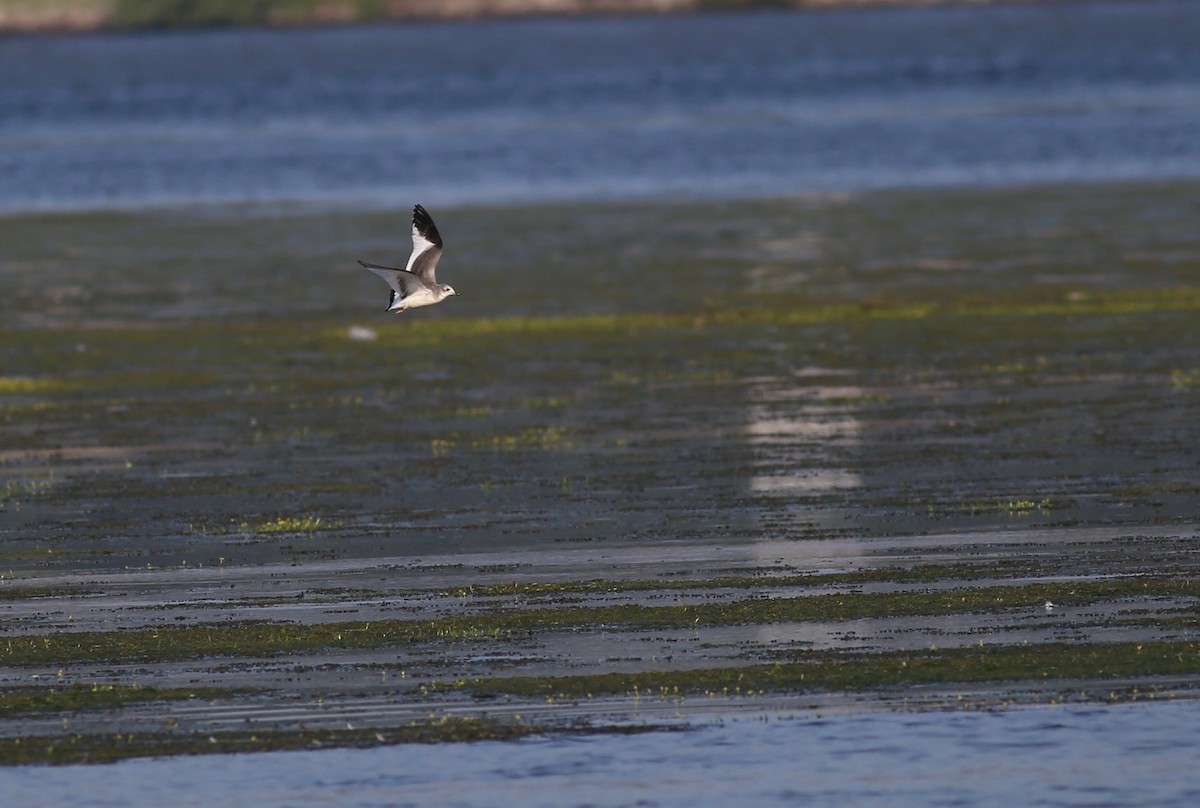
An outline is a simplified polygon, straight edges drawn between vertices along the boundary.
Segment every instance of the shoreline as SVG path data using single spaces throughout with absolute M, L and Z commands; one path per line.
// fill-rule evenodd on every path
M 1164 176 L 1102 177 L 1033 180 L 1004 183 L 931 183 L 799 190 L 788 193 L 618 195 L 595 197 L 535 197 L 452 199 L 438 206 L 445 210 L 474 211 L 563 208 L 616 209 L 632 204 L 666 208 L 684 206 L 759 203 L 822 203 L 889 196 L 934 195 L 994 195 L 1029 192 L 1064 191 L 1082 192 L 1099 189 L 1185 189 L 1200 186 L 1200 174 Z M 398 197 L 391 200 L 362 199 L 339 196 L 324 198 L 211 198 L 177 199 L 140 203 L 107 203 L 0 208 L 0 223 L 20 221 L 80 217 L 115 217 L 211 215 L 224 210 L 237 210 L 244 216 L 258 218 L 331 215 L 373 215 L 398 212 L 406 216 L 411 203 Z
M 817 11 L 878 8 L 1005 5 L 1043 3 L 1048 0 L 407 0 L 378 4 L 347 0 L 313 0 L 303 3 L 269 1 L 253 6 L 215 2 L 187 11 L 147 8 L 143 4 L 123 3 L 119 0 L 61 0 L 57 2 L 38 2 L 34 0 L 0 0 L 0 35 L 47 33 L 84 33 L 102 31 L 234 27 L 300 27 L 412 21 L 461 20 L 508 17 L 661 14 L 731 11 Z

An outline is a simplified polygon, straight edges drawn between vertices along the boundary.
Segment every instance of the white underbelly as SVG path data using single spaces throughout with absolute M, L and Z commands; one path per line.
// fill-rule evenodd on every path
M 402 310 L 430 305 L 439 302 L 432 292 L 428 291 L 422 291 L 413 294 L 407 297 L 396 301 L 390 308 L 390 310 Z

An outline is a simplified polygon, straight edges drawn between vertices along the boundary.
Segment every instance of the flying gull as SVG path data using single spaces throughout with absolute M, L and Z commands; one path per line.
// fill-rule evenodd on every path
M 442 253 L 443 241 L 429 213 L 419 204 L 414 207 L 412 218 L 412 230 L 413 250 L 404 269 L 378 265 L 358 260 L 359 264 L 383 278 L 392 287 L 387 311 L 393 311 L 399 314 L 411 308 L 433 305 L 450 296 L 457 294 L 451 286 L 437 283 L 435 277 L 436 266 Z

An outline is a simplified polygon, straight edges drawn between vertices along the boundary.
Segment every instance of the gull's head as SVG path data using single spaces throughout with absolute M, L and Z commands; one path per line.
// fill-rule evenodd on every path
M 443 283 L 440 287 L 441 291 L 443 297 L 453 296 L 457 294 L 457 293 L 452 286 Z

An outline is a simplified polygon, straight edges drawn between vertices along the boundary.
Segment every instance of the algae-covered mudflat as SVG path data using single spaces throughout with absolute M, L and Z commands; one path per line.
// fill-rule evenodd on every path
M 0 614 L 0 761 L 103 761 L 123 756 L 472 738 L 510 738 L 550 730 L 646 729 L 682 715 L 785 705 L 928 705 L 1192 697 L 1200 677 L 1196 575 L 1200 546 L 1200 183 L 1180 182 L 873 193 L 738 201 L 613 203 L 434 210 L 449 249 L 438 272 L 461 296 L 398 318 L 384 313 L 385 288 L 354 259 L 397 260 L 407 254 L 407 212 L 251 206 L 9 216 L 0 222 Z

